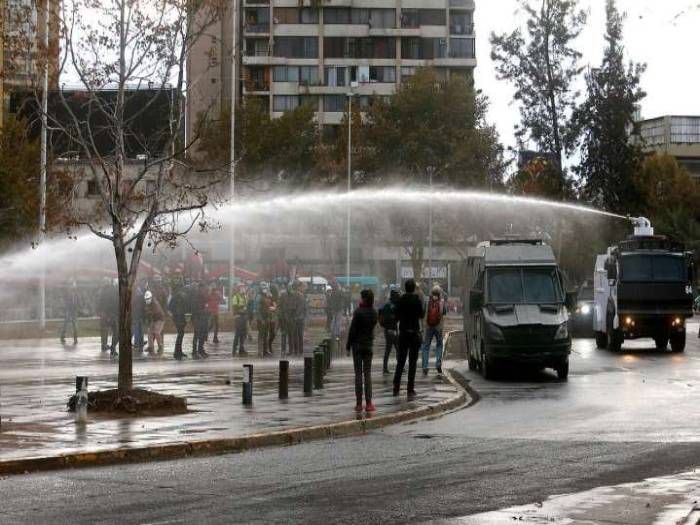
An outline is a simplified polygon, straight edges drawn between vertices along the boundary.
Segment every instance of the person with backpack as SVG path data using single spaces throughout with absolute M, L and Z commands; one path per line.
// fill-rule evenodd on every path
M 379 313 L 379 324 L 384 330 L 385 344 L 385 348 L 383 360 L 383 375 L 390 375 L 388 365 L 389 358 L 393 347 L 398 354 L 398 327 L 397 306 L 401 295 L 397 289 L 391 289 L 389 299 L 382 308 Z
M 422 360 L 423 376 L 428 375 L 429 358 L 433 337 L 436 341 L 436 348 L 435 352 L 436 360 L 436 368 L 438 375 L 442 375 L 443 337 L 443 324 L 444 318 L 447 312 L 446 302 L 443 297 L 442 290 L 439 286 L 434 286 L 427 303 L 426 311 L 425 334 L 422 349 Z
M 352 352 L 355 376 L 356 411 L 360 413 L 363 409 L 362 401 L 364 392 L 365 405 L 364 410 L 369 413 L 374 412 L 376 409 L 372 402 L 371 366 L 373 351 L 374 329 L 377 323 L 378 314 L 374 307 L 374 295 L 371 290 L 367 289 L 361 292 L 361 301 L 359 307 L 354 311 L 348 334 L 346 348 L 348 353 Z

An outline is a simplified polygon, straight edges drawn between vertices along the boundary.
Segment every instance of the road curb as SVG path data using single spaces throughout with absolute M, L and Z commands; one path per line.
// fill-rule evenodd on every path
M 91 451 L 58 455 L 0 461 L 0 475 L 8 475 L 73 468 L 81 468 L 158 460 L 168 460 L 189 457 L 204 456 L 239 452 L 254 449 L 278 446 L 289 446 L 314 440 L 339 438 L 362 434 L 391 425 L 433 416 L 452 410 L 471 401 L 465 389 L 447 372 L 444 377 L 457 391 L 453 396 L 437 403 L 382 416 L 369 417 L 317 426 L 293 428 L 281 431 L 207 440 L 169 443 L 147 447 L 120 448 L 111 450 Z

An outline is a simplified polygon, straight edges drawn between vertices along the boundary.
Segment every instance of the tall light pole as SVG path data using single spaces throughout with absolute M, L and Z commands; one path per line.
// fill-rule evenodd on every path
M 432 290 L 433 274 L 433 177 L 435 168 L 430 165 L 427 169 L 429 176 L 429 247 L 429 285 Z
M 351 90 L 347 95 L 348 97 L 348 132 L 347 155 L 347 194 L 348 198 L 347 205 L 347 219 L 346 230 L 347 234 L 346 245 L 346 285 L 348 289 L 349 299 L 349 308 L 352 309 L 352 296 L 350 284 L 350 278 L 351 258 L 350 254 L 351 246 L 351 223 L 352 215 L 350 197 L 352 189 L 352 101 L 354 94 L 352 88 L 357 87 L 358 82 L 351 82 Z
M 231 92 L 230 115 L 230 153 L 229 166 L 230 188 L 230 198 L 232 206 L 235 201 L 235 184 L 236 156 L 235 141 L 236 117 L 236 108 L 238 81 L 238 4 L 238 0 L 232 0 L 232 23 L 231 27 L 232 33 L 231 64 Z M 229 296 L 230 298 L 235 278 L 235 214 L 231 212 L 230 235 L 229 272 L 230 279 L 229 286 Z
M 46 220 L 46 196 L 47 174 L 47 123 L 48 101 L 49 69 L 49 0 L 44 0 L 44 19 L 42 40 L 44 51 L 44 66 L 42 82 L 42 99 L 41 122 L 40 153 L 40 193 L 39 216 L 39 233 L 40 245 L 45 241 Z M 39 295 L 39 317 L 41 330 L 46 328 L 46 284 L 45 267 L 43 264 L 40 272 Z

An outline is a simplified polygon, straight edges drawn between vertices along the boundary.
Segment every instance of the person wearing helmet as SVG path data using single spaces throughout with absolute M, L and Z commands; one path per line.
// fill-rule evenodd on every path
M 442 289 L 436 285 L 433 288 L 427 302 L 425 322 L 425 334 L 422 349 L 422 366 L 424 375 L 428 375 L 429 360 L 430 350 L 433 338 L 436 340 L 436 368 L 438 375 L 442 375 L 443 333 L 444 318 L 447 312 L 446 302 L 443 297 Z
M 156 342 L 158 355 L 162 355 L 163 351 L 163 330 L 165 318 L 164 312 L 157 299 L 151 291 L 146 291 L 144 295 L 144 319 L 146 323 L 148 331 L 148 343 L 147 350 L 150 355 L 154 355 L 154 341 Z

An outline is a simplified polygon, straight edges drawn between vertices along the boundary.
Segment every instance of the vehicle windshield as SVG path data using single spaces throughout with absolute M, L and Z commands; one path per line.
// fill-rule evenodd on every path
M 489 302 L 497 304 L 528 304 L 559 303 L 563 302 L 563 297 L 557 271 L 556 269 L 505 269 L 501 270 L 489 270 L 488 279 Z
M 687 279 L 687 271 L 684 258 L 680 256 L 668 255 L 662 255 L 641 254 L 637 255 L 626 255 L 622 257 L 621 264 L 621 273 L 620 280 L 624 282 L 685 282 Z

